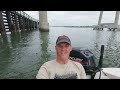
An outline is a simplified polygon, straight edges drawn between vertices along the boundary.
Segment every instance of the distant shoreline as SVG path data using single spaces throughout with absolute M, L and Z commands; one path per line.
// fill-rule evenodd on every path
M 71 27 L 76 28 L 94 28 L 96 26 L 49 26 L 52 27 L 68 27 L 73 28 Z

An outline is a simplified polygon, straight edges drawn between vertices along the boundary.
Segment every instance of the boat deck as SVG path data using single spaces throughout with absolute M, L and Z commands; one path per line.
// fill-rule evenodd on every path
M 101 72 L 101 75 L 100 79 L 120 79 L 120 68 L 102 68 L 103 70 Z M 94 78 L 95 79 L 99 79 L 100 73 L 100 72 L 97 72 Z M 91 76 L 87 75 L 87 79 L 90 79 L 90 77 Z

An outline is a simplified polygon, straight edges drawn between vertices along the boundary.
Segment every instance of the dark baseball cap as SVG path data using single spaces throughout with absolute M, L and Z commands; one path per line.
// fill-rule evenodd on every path
M 59 43 L 65 42 L 69 44 L 70 46 L 71 44 L 71 42 L 68 36 L 63 35 L 61 36 L 60 36 L 57 38 L 56 45 L 61 44 Z

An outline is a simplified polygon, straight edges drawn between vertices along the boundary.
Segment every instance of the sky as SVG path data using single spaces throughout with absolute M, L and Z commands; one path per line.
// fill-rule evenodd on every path
M 93 25 L 97 25 L 98 23 L 100 12 L 101 11 L 47 11 L 48 22 L 50 26 L 84 26 Z M 102 23 L 113 23 L 115 18 L 115 13 L 117 12 L 113 11 L 105 11 L 103 12 L 103 16 L 101 22 Z M 38 11 L 25 11 L 27 14 L 34 18 L 39 20 L 39 15 Z M 120 19 L 119 22 L 118 24 L 120 24 Z

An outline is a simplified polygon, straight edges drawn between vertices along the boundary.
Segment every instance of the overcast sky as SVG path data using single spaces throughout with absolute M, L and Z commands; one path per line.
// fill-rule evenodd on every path
M 76 26 L 79 25 L 79 26 L 86 25 L 84 26 L 89 25 L 96 25 L 98 22 L 100 11 L 47 11 L 48 17 L 48 21 L 50 26 L 61 26 L 65 25 L 63 26 L 68 25 Z M 115 18 L 115 11 L 104 11 L 103 14 L 102 21 L 100 22 L 105 23 L 113 23 Z M 38 11 L 24 11 L 32 17 L 36 19 L 39 19 Z M 119 22 L 118 24 L 120 24 L 120 19 Z

